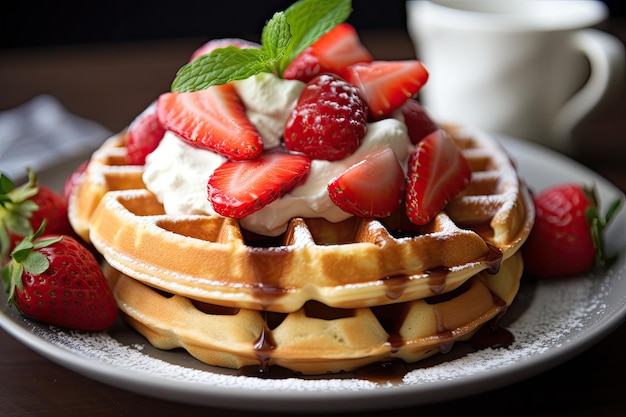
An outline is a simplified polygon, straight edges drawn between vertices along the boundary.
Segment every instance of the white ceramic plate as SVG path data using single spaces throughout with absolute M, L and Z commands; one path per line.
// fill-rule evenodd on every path
M 53 361 L 88 377 L 121 388 L 158 398 L 217 407 L 252 409 L 259 411 L 287 410 L 332 411 L 392 408 L 444 401 L 491 390 L 535 375 L 559 364 L 588 348 L 620 325 L 626 316 L 626 210 L 621 209 L 607 235 L 610 251 L 620 254 L 617 261 L 609 270 L 570 279 L 535 282 L 524 280 L 520 293 L 506 315 L 504 324 L 515 336 L 516 342 L 507 349 L 490 349 L 472 352 L 461 342 L 448 354 L 428 359 L 406 374 L 401 382 L 381 384 L 353 376 L 275 379 L 241 376 L 234 371 L 207 366 L 200 363 L 181 350 L 161 351 L 152 347 L 140 336 L 120 321 L 108 333 L 88 334 L 66 331 L 38 324 L 22 317 L 13 309 L 7 309 L 4 294 L 0 300 L 0 325 L 9 333 L 26 345 Z M 569 181 L 596 185 L 602 202 L 606 203 L 624 195 L 601 177 L 567 158 L 533 144 L 502 137 L 502 142 L 517 162 L 521 173 L 533 190 L 539 190 L 553 184 Z M 79 160 L 73 160 L 40 176 L 41 181 L 58 189 Z

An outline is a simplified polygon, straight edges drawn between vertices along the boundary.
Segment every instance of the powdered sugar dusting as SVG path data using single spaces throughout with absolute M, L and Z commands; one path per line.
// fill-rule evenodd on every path
M 175 382 L 189 384 L 204 384 L 223 388 L 234 387 L 238 389 L 271 390 L 284 390 L 299 391 L 306 390 L 327 391 L 375 389 L 378 385 L 366 380 L 332 378 L 326 379 L 306 379 L 298 378 L 276 379 L 265 379 L 214 372 L 178 365 L 152 357 L 144 353 L 144 345 L 134 343 L 126 344 L 120 342 L 107 333 L 97 333 L 91 334 L 72 331 L 65 331 L 52 327 L 50 328 L 34 328 L 34 333 L 53 344 L 77 354 L 77 362 L 82 359 L 98 361 L 109 367 L 119 368 L 121 379 L 130 372 L 137 372 L 151 378 L 164 378 L 166 382 Z
M 622 265 L 609 270 L 604 277 L 591 275 L 571 282 L 566 281 L 545 281 L 538 283 L 535 291 L 522 292 L 515 303 L 522 304 L 532 301 L 531 307 L 527 308 L 519 318 L 505 327 L 515 335 L 516 341 L 507 349 L 487 349 L 471 353 L 459 359 L 442 363 L 434 367 L 415 370 L 405 376 L 404 383 L 417 384 L 446 380 L 451 380 L 509 366 L 518 366 L 524 360 L 536 358 L 552 350 L 557 349 L 581 337 L 585 330 L 597 325 L 609 314 L 606 300 L 612 288 L 624 285 L 625 268 L 623 262 Z M 532 300 L 524 299 L 532 296 Z M 620 305 L 624 305 L 623 299 Z

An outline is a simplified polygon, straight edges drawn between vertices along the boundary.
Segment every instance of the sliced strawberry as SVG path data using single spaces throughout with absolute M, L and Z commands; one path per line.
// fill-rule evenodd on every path
M 369 108 L 371 118 L 375 120 L 383 118 L 389 115 L 417 93 L 426 82 L 428 78 L 428 72 L 421 62 L 416 60 L 405 60 L 403 61 L 375 61 L 367 63 L 359 63 L 349 66 L 345 71 L 345 79 L 359 89 Z
M 293 60 L 283 73 L 282 78 L 287 79 L 296 79 L 305 82 L 310 81 L 315 75 L 326 72 L 342 75 L 342 71 L 348 66 L 360 62 L 371 62 L 373 58 L 369 51 L 363 46 L 354 27 L 347 23 L 342 23 L 331 30 L 320 38 Z
M 408 99 L 400 108 L 400 109 L 404 117 L 404 121 L 407 127 L 409 137 L 412 143 L 415 144 L 419 143 L 422 139 L 438 129 L 437 125 L 428 115 L 420 104 L 420 103 L 413 99 Z
M 407 178 L 406 205 L 406 214 L 413 223 L 420 225 L 427 224 L 440 211 L 444 209 L 448 202 L 467 186 L 471 178 L 471 169 L 469 164 L 458 147 L 445 131 L 439 130 L 430 134 L 419 143 L 409 158 Z
M 204 44 L 194 51 L 189 61 L 192 61 L 201 56 L 209 53 L 216 49 L 232 46 L 242 49 L 249 48 L 260 48 L 260 45 L 257 43 L 237 38 L 220 38 L 210 40 Z
M 295 107 L 285 125 L 284 134 L 284 143 L 288 150 L 304 153 L 313 159 L 338 160 L 352 154 L 359 146 L 361 139 L 365 136 L 367 128 L 367 107 L 360 95 L 358 89 L 335 74 L 324 73 L 314 77 L 305 87 L 301 94 Z
M 341 209 L 355 216 L 379 218 L 388 216 L 397 210 L 401 202 L 405 185 L 404 172 L 395 154 L 391 148 L 384 148 L 372 152 L 359 162 L 349 168 L 340 175 L 332 180 L 328 185 L 328 190 L 331 200 Z
M 289 153 L 279 150 L 272 150 L 262 154 L 257 158 L 244 161 L 227 161 L 216 169 L 208 181 L 208 195 L 215 211 L 222 216 L 236 218 L 242 218 L 262 208 L 291 190 L 305 179 L 309 171 L 311 161 L 306 155 Z
M 127 151 L 126 162 L 130 165 L 144 165 L 146 157 L 157 148 L 166 131 L 164 127 L 160 122 L 157 113 L 156 103 L 153 103 L 131 122 L 127 130 L 126 139 L 126 147 Z
M 157 104 L 157 110 L 159 119 L 166 129 L 173 131 L 191 145 L 212 150 L 234 160 L 243 160 L 257 157 L 262 152 L 263 144 L 261 137 L 254 126 L 246 116 L 245 109 L 237 94 L 233 84 L 228 84 L 212 86 L 206 89 L 192 92 L 170 92 L 162 94 L 159 98 Z

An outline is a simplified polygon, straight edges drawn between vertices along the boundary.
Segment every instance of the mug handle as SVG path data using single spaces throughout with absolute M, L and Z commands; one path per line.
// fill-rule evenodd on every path
M 584 29 L 575 33 L 573 38 L 574 46 L 580 50 L 588 59 L 590 64 L 590 75 L 585 85 L 570 99 L 566 103 L 557 114 L 554 121 L 551 134 L 554 139 L 556 147 L 562 149 L 566 149 L 572 144 L 569 140 L 576 125 L 596 108 L 615 99 L 621 92 L 624 86 L 626 62 L 624 46 L 619 39 L 607 33 L 594 29 Z

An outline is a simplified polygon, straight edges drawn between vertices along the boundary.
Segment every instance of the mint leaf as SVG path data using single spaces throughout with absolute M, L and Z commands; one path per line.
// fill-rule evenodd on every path
M 266 57 L 273 61 L 278 61 L 283 57 L 292 39 L 290 28 L 285 15 L 283 12 L 277 12 L 267 23 L 263 30 L 261 38 L 262 51 Z
M 260 49 L 241 49 L 231 46 L 214 50 L 210 53 L 200 57 L 182 67 L 178 72 L 170 89 L 176 92 L 187 92 L 205 89 L 213 85 L 220 85 L 233 81 L 247 78 L 262 72 L 269 72 L 280 76 L 292 61 L 305 49 L 330 30 L 347 19 L 352 10 L 351 0 L 301 0 L 291 5 L 285 12 L 276 12 L 265 26 L 262 33 Z
M 260 72 L 267 70 L 268 66 L 266 62 L 262 58 L 262 50 L 251 48 L 241 49 L 230 45 L 229 47 L 217 49 L 206 55 L 200 57 L 182 67 L 178 72 L 172 86 L 172 91 L 195 91 L 207 88 L 212 85 L 218 85 L 225 84 L 231 81 L 247 78 Z
M 305 49 L 312 44 L 321 36 L 348 18 L 352 10 L 351 0 L 302 0 L 295 3 L 285 10 L 285 15 L 290 26 L 292 38 L 286 54 L 281 63 L 280 73 Z

